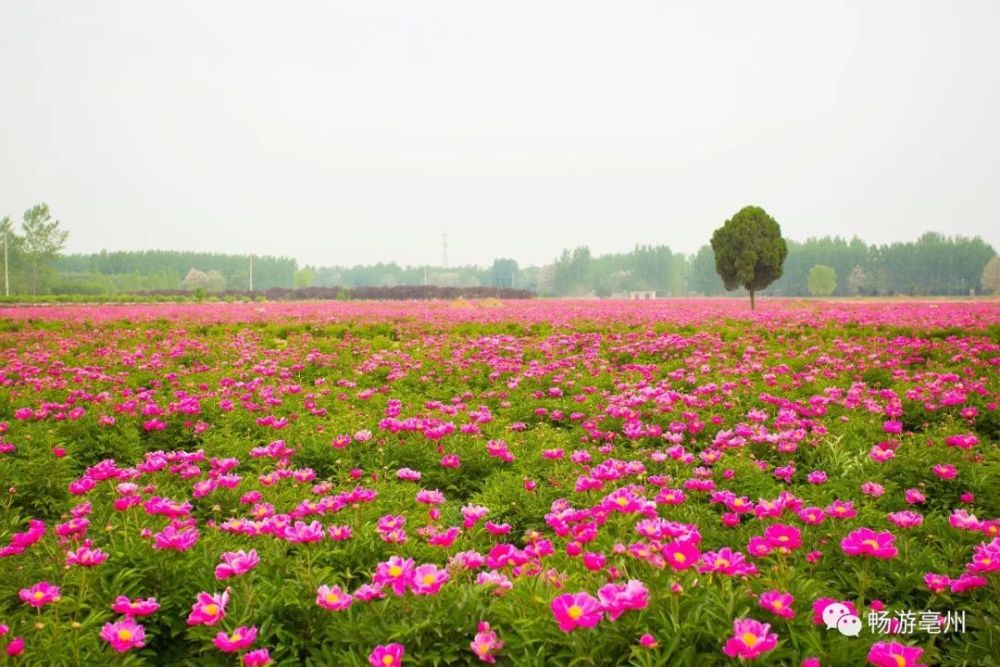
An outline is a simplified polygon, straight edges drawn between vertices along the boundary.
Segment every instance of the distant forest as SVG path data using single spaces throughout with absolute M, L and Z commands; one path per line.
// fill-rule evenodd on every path
M 249 289 L 252 262 L 253 290 L 334 287 L 352 288 L 433 285 L 444 287 L 496 287 L 526 289 L 543 296 L 598 297 L 622 296 L 634 291 L 655 292 L 657 296 L 716 295 L 726 294 L 715 270 L 713 253 L 707 245 L 691 256 L 673 251 L 666 245 L 638 246 L 628 253 L 593 255 L 588 247 L 568 249 L 547 265 L 521 267 L 514 259 L 498 258 L 489 267 L 467 266 L 400 266 L 394 263 L 351 266 L 300 266 L 293 258 L 153 250 L 61 255 L 49 260 L 41 273 L 21 255 L 16 243 L 10 248 L 9 271 L 12 293 L 64 294 L 103 295 L 156 291 L 188 290 L 208 293 Z M 789 242 L 783 276 L 763 293 L 790 297 L 814 294 L 841 296 L 938 295 L 959 296 L 992 291 L 995 287 L 981 284 L 984 268 L 997 252 L 981 239 L 927 233 L 914 241 L 875 246 L 856 238 L 850 240 L 834 237 Z M 810 279 L 810 272 L 820 265 L 827 283 L 820 293 Z

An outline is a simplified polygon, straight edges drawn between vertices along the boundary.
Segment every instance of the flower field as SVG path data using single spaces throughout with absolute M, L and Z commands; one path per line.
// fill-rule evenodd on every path
M 0 660 L 23 665 L 570 665 L 985 665 L 1000 664 L 1000 308 L 993 302 L 765 302 L 752 314 L 741 300 L 645 302 L 222 303 L 0 308 Z

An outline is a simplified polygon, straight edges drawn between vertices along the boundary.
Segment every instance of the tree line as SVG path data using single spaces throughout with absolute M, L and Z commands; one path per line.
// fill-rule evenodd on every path
M 630 292 L 655 292 L 657 296 L 715 296 L 727 293 L 711 244 L 690 255 L 672 250 L 668 245 L 638 245 L 629 252 L 595 255 L 585 246 L 565 250 L 548 265 L 522 267 L 513 258 L 498 258 L 489 266 L 402 266 L 394 262 L 349 266 L 300 266 L 295 259 L 286 257 L 159 250 L 102 252 L 62 255 L 68 234 L 43 203 L 25 212 L 19 229 L 8 216 L 0 220 L 0 232 L 6 240 L 7 255 L 5 288 L 12 294 L 67 294 L 96 295 L 179 290 L 213 292 L 249 290 L 252 265 L 254 291 L 277 289 L 385 287 L 434 285 L 439 287 L 525 289 L 543 296 L 574 297 L 624 297 Z M 777 278 L 754 293 L 781 296 L 820 296 L 965 295 L 1000 291 L 1000 265 L 995 249 L 981 239 L 927 232 L 915 240 L 876 246 L 858 238 L 824 237 L 801 241 L 783 240 L 787 249 Z M 992 274 L 986 267 L 994 259 Z

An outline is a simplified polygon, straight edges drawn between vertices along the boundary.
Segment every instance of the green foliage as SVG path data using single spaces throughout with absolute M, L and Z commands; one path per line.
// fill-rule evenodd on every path
M 722 279 L 726 289 L 730 291 L 742 287 L 749 291 L 753 308 L 755 293 L 765 288 L 782 275 L 782 266 L 788 251 L 778 223 L 761 207 L 747 206 L 740 210 L 712 234 L 711 246 L 715 254 L 716 270 Z
M 808 275 L 807 282 L 809 293 L 813 296 L 829 296 L 833 295 L 837 288 L 837 275 L 835 269 L 827 265 L 817 264 L 811 268 Z

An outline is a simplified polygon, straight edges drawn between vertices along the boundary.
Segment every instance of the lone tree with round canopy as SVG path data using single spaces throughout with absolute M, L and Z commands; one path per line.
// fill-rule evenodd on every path
M 723 282 L 726 289 L 731 291 L 742 286 L 750 293 L 751 309 L 755 309 L 755 293 L 765 288 L 781 276 L 783 263 L 787 254 L 787 245 L 782 237 L 779 224 L 760 207 L 748 206 L 739 211 L 721 227 L 715 230 L 712 236 L 711 245 L 715 255 L 716 270 Z

